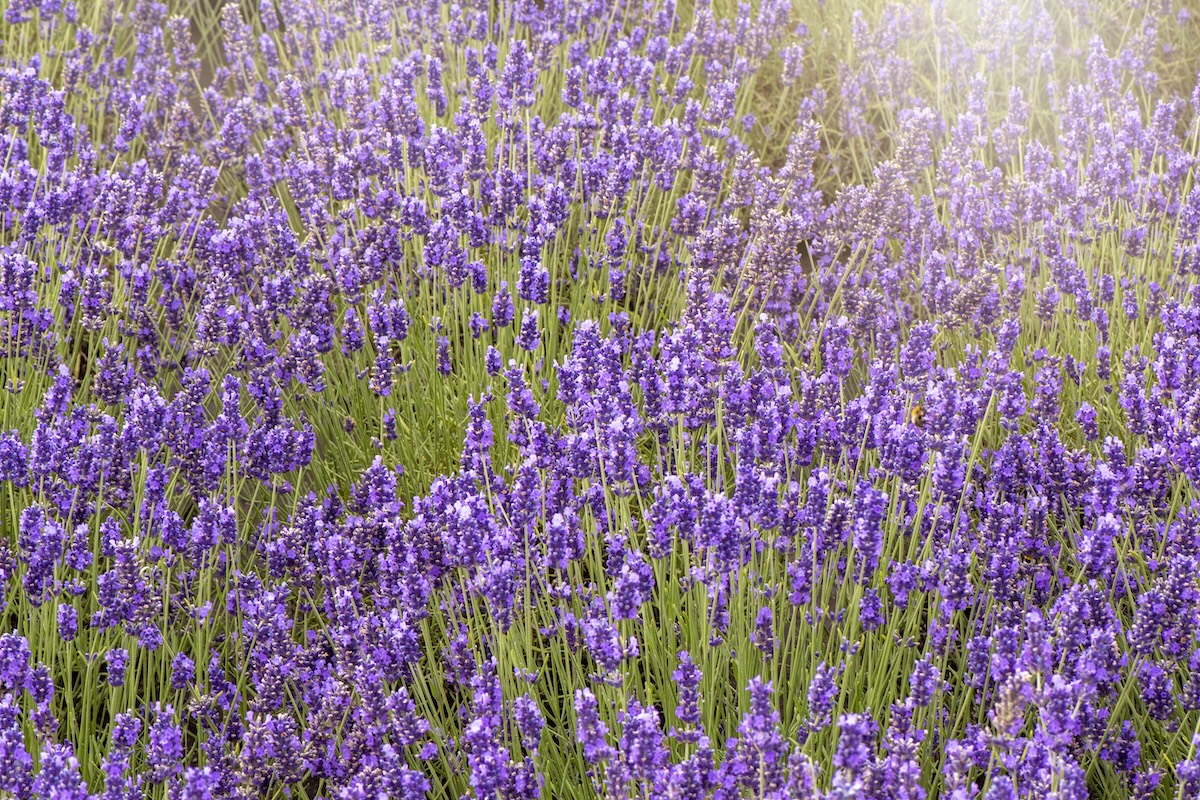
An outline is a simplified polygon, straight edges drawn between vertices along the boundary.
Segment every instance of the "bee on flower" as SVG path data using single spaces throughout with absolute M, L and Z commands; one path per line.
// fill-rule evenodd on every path
M 925 424 L 927 414 L 924 407 L 916 402 L 908 411 L 908 422 L 913 425 L 919 428 L 923 428 Z

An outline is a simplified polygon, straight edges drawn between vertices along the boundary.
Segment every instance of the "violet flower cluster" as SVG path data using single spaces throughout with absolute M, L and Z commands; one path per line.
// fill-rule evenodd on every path
M 1191 14 L 1162 3 L 986 4 L 970 12 L 898 2 L 868 12 L 800 2 L 279 0 L 211 8 L 180 0 L 9 0 L 0 38 L 0 795 L 48 800 L 486 798 L 983 800 L 1200 797 L 1200 187 L 1200 87 Z

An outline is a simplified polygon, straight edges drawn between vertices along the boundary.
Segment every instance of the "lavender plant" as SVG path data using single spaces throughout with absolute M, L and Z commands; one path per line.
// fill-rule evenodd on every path
M 1200 194 L 1194 182 L 1200 133 L 1200 30 L 1179 3 L 836 3 L 783 0 L 430 2 L 310 0 L 249 2 L 8 0 L 0 31 L 0 795 L 21 798 L 486 798 L 991 800 L 1200 797 Z

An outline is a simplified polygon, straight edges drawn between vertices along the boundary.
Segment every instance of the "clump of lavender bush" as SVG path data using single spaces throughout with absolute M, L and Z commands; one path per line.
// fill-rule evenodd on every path
M 791 2 L 278 0 L 211 7 L 195 0 L 8 0 L 0 32 L 0 795 L 21 798 L 582 798 L 970 800 L 1200 797 L 1200 190 L 1194 183 L 1200 134 L 1200 35 L 1188 9 L 1168 3 L 967 4 Z

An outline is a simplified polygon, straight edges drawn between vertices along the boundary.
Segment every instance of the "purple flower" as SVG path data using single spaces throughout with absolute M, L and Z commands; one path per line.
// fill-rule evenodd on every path
M 29 451 L 15 431 L 0 434 L 0 481 L 8 481 L 19 487 L 25 486 L 28 481 Z
M 750 709 L 744 716 L 738 728 L 738 737 L 734 742 L 733 754 L 722 767 L 722 772 L 738 785 L 758 791 L 761 787 L 764 794 L 777 792 L 783 787 L 785 777 L 784 770 L 787 754 L 787 749 L 779 729 L 780 716 L 771 703 L 772 685 L 756 677 L 751 679 L 748 689 L 750 696 Z
M 823 335 L 824 343 L 824 366 L 828 372 L 838 378 L 845 378 L 849 373 L 852 367 L 855 354 L 850 342 L 849 318 L 843 316 L 830 323 Z
M 891 573 L 886 580 L 893 596 L 893 601 L 896 607 L 902 610 L 907 608 L 909 596 L 919 585 L 920 571 L 915 565 L 906 563 L 893 563 Z
M 1103 579 L 1109 577 L 1116 564 L 1116 543 L 1120 540 L 1122 524 L 1113 514 L 1105 514 L 1091 526 L 1080 533 L 1076 550 L 1076 557 L 1088 576 Z
M 131 762 L 134 748 L 137 743 L 142 727 L 142 722 L 130 713 L 117 714 L 111 729 L 111 745 L 103 761 L 102 767 L 105 777 L 106 792 L 103 796 L 105 800 L 115 800 L 133 796 L 141 787 L 143 780 L 130 774 Z
M 473 339 L 479 339 L 490 327 L 487 319 L 479 312 L 475 311 L 472 315 L 468 323 L 468 327 L 471 333 Z
M 1190 754 L 1188 759 L 1178 764 L 1175 769 L 1175 774 L 1179 784 L 1181 794 L 1186 797 L 1200 795 L 1200 734 L 1194 734 L 1191 741 Z
M 608 728 L 600 718 L 596 698 L 589 689 L 579 689 L 574 693 L 574 705 L 576 717 L 576 728 L 578 740 L 582 746 L 585 760 L 594 765 L 612 758 L 612 749 L 606 739 Z
M 177 723 L 174 709 L 169 705 L 156 704 L 153 709 L 153 723 L 149 730 L 146 752 L 146 759 L 149 772 L 147 779 L 150 783 L 162 783 L 183 770 L 181 761 L 184 755 L 181 730 Z
M 592 657 L 605 673 L 614 673 L 626 657 L 631 655 L 623 645 L 618 628 L 606 613 L 602 602 L 598 602 L 592 607 L 584 624 L 584 637 L 588 651 Z
M 127 650 L 120 648 L 113 648 L 108 651 L 106 655 L 107 675 L 108 684 L 112 687 L 119 687 L 124 686 L 126 673 L 126 669 L 129 655 Z
M 672 674 L 672 678 L 679 688 L 679 698 L 675 710 L 676 717 L 685 728 L 682 732 L 672 729 L 672 736 L 682 741 L 696 742 L 700 735 L 698 730 L 701 716 L 700 701 L 700 684 L 702 677 L 701 671 L 686 651 L 680 651 L 678 658 L 678 666 Z
M 909 681 L 909 698 L 913 705 L 919 707 L 924 707 L 929 705 L 938 691 L 942 689 L 943 684 L 941 680 L 939 671 L 932 661 L 931 657 L 927 654 L 914 665 Z
M 522 741 L 526 749 L 534 753 L 538 751 L 544 726 L 544 719 L 536 701 L 528 695 L 523 695 L 514 701 L 513 713 L 522 737 Z
M 78 613 L 74 605 L 63 603 L 58 606 L 57 614 L 59 635 L 64 641 L 69 642 L 74 640 L 78 632 Z
M 1139 677 L 1142 689 L 1142 697 L 1148 712 L 1152 718 L 1161 721 L 1171 720 L 1175 713 L 1176 703 L 1172 682 L 1168 673 L 1157 665 L 1146 661 L 1142 666 Z
M 449 375 L 453 370 L 451 359 L 449 338 L 445 336 L 438 336 L 436 346 L 436 367 L 438 372 L 443 375 Z
M 26 749 L 21 718 L 23 714 L 12 693 L 7 693 L 0 701 L 0 789 L 17 797 L 29 796 L 32 777 L 33 759 Z
M 883 522 L 886 516 L 889 497 L 870 486 L 860 485 L 855 493 L 854 516 L 852 532 L 852 543 L 861 558 L 862 580 L 869 580 L 873 575 L 877 567 L 883 544 Z
M 1129 775 L 1134 774 L 1141 765 L 1141 744 L 1136 730 L 1131 721 L 1125 719 L 1122 723 L 1119 731 L 1108 735 L 1103 746 L 1099 750 L 1098 755 L 1117 769 Z
M 508 290 L 507 282 L 501 281 L 493 300 L 492 311 L 492 324 L 497 328 L 503 328 L 512 323 L 515 315 L 515 310 L 512 297 Z
M 195 665 L 191 658 L 181 652 L 176 655 L 172 662 L 171 688 L 180 691 L 185 690 L 195 681 Z
M 847 714 L 839 717 L 838 722 L 839 739 L 833 760 L 834 766 L 843 777 L 861 776 L 865 770 L 874 760 L 874 740 L 878 727 L 869 714 Z
M 223 780 L 219 772 L 211 767 L 207 766 L 202 768 L 188 767 L 184 770 L 183 779 L 183 788 L 179 795 L 180 800 L 214 800 L 218 795 Z
M 836 681 L 836 673 L 822 661 L 817 668 L 807 690 L 808 716 L 807 726 L 811 729 L 818 732 L 832 722 L 831 713 L 836 701 L 839 691 Z
M 494 377 L 503 371 L 503 360 L 501 354 L 495 347 L 489 345 L 488 349 L 485 354 L 485 371 L 490 377 Z
M 621 568 L 614 581 L 613 588 L 609 595 L 613 616 L 617 619 L 637 619 L 641 606 L 649 600 L 654 586 L 653 570 L 640 553 L 626 551 L 623 555 Z
M 883 625 L 885 620 L 882 611 L 882 603 L 877 592 L 872 589 L 866 589 L 860 601 L 859 608 L 859 621 L 865 631 L 873 631 Z
M 571 561 L 583 555 L 584 539 L 574 511 L 568 508 L 561 512 L 553 514 L 546 526 L 546 564 L 553 568 L 565 570 Z
M 79 772 L 79 764 L 70 744 L 52 744 L 42 751 L 40 761 L 41 768 L 32 785 L 32 796 L 52 800 L 88 800 L 89 796 L 87 786 Z
M 642 707 L 635 699 L 630 699 L 626 710 L 621 715 L 622 732 L 620 751 L 634 779 L 642 781 L 652 781 L 657 771 L 664 767 L 669 757 L 657 712 L 653 707 Z
M 1075 416 L 1075 420 L 1081 427 L 1087 441 L 1095 441 L 1099 438 L 1099 433 L 1096 421 L 1096 414 L 1095 410 L 1089 402 L 1081 402 Z
M 517 345 L 527 351 L 532 352 L 537 349 L 541 341 L 541 333 L 538 322 L 538 311 L 534 309 L 524 309 L 521 326 L 517 339 Z
M 54 571 L 63 556 L 66 543 L 66 533 L 62 525 L 49 518 L 46 509 L 38 505 L 32 505 L 21 512 L 18 539 L 20 558 L 26 565 L 23 586 L 30 603 L 36 607 L 45 602 L 54 583 Z
M 774 654 L 775 648 L 774 619 L 772 609 L 767 605 L 758 610 L 755 622 L 755 629 L 751 636 L 751 641 L 768 659 Z

